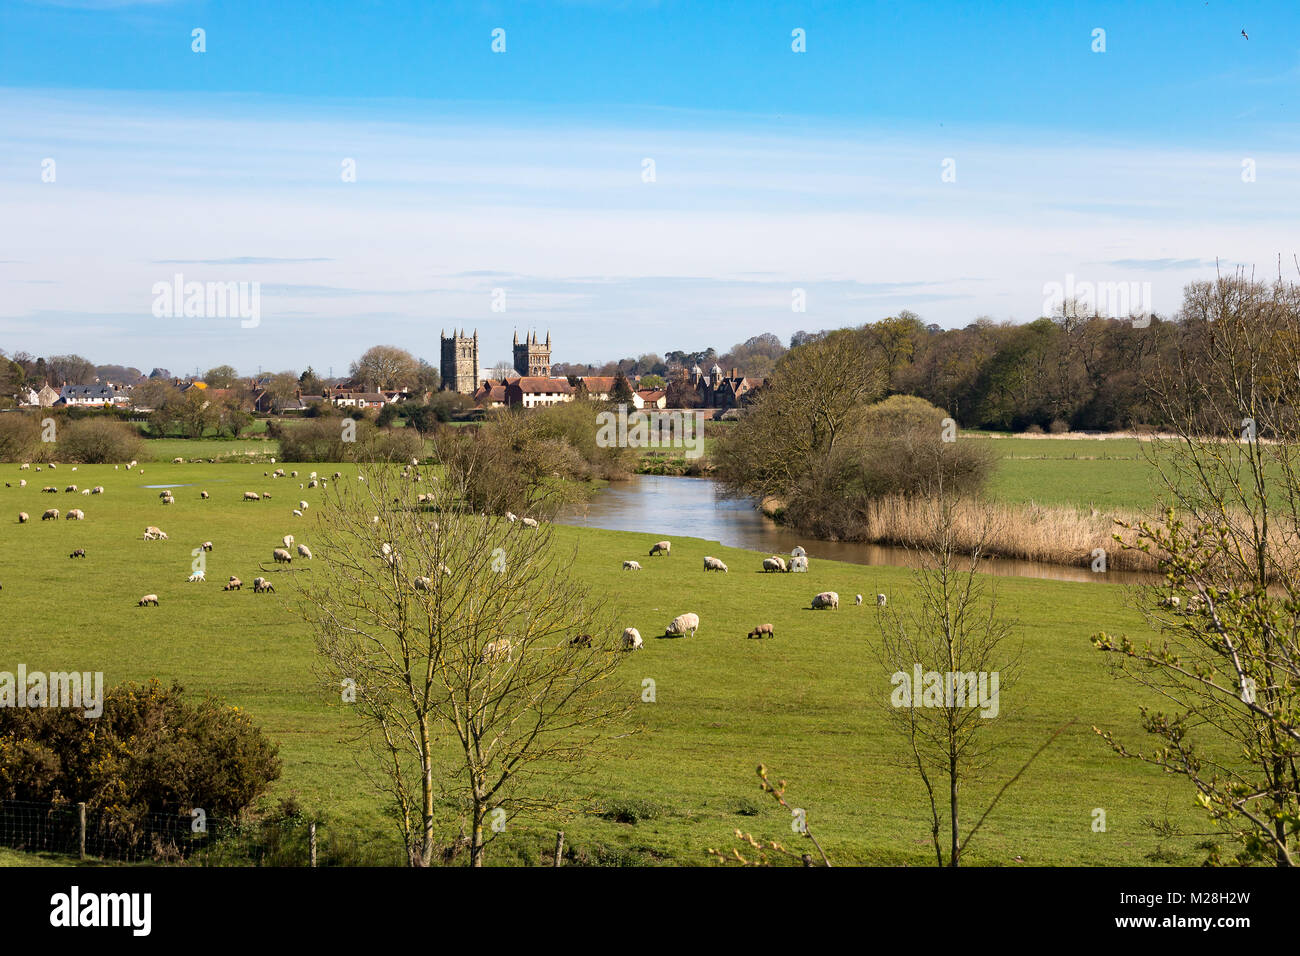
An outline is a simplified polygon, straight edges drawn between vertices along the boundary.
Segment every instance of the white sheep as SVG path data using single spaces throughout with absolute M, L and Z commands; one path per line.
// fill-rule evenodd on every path
M 149 605 L 158 606 L 159 602 L 158 596 L 155 594 L 145 594 L 139 601 L 137 606 L 142 607 Z
M 248 501 L 256 501 L 261 499 L 258 493 L 250 491 L 243 492 L 243 500 Z
M 103 486 L 96 486 L 91 489 L 91 493 L 95 495 L 103 494 L 105 490 Z
M 253 589 L 255 593 L 260 593 L 267 592 L 274 593 L 274 588 L 266 578 L 258 576 L 254 578 L 253 585 Z
M 703 563 L 703 568 L 706 572 L 711 570 L 720 571 L 727 573 L 728 569 L 725 563 L 715 557 L 705 555 Z
M 632 560 L 625 560 L 622 565 L 624 570 L 629 570 L 638 571 L 642 569 L 638 561 Z
M 276 563 L 292 563 L 292 556 L 286 549 L 278 548 L 273 550 L 273 557 Z
M 42 516 L 42 521 L 47 520 L 58 520 L 60 513 L 58 509 L 47 509 Z
M 512 642 L 507 638 L 501 638 L 496 641 L 488 642 L 484 647 L 481 657 L 482 663 L 489 663 L 504 656 L 507 662 L 512 662 L 513 648 Z
M 143 536 L 144 540 L 164 540 L 168 537 L 157 526 L 148 526 L 145 531 Z
M 297 552 L 299 556 L 307 560 L 311 560 L 313 557 L 312 553 L 306 545 L 302 544 L 297 544 Z
M 876 595 L 876 603 L 878 607 L 882 607 L 887 606 L 887 596 L 881 592 Z
M 797 573 L 808 571 L 808 560 L 806 556 L 794 556 L 789 563 L 788 571 Z
M 535 529 L 539 527 L 537 520 L 530 517 L 524 517 L 521 522 L 524 527 L 533 528 Z
M 296 509 L 292 511 L 292 516 L 301 518 L 304 514 L 299 510 Z
M 201 546 L 202 550 L 206 552 L 211 552 L 213 549 L 213 543 L 210 541 L 204 541 Z
M 860 606 L 863 604 L 863 595 L 858 593 L 855 597 L 855 605 Z
M 665 636 L 684 636 L 688 634 L 693 637 L 700 625 L 699 615 L 692 613 L 683 613 L 672 620 L 666 629 Z
M 65 520 L 84 520 L 84 512 L 79 509 L 71 509 L 65 517 Z
M 513 523 L 517 520 L 517 516 L 513 512 L 507 511 L 505 516 L 509 522 Z
M 624 630 L 621 641 L 623 650 L 632 651 L 643 648 L 644 644 L 643 640 L 637 629 L 633 627 L 629 627 Z
M 305 500 L 300 500 L 299 504 L 299 508 L 301 511 L 305 511 L 309 509 L 309 503 Z
M 811 604 L 812 609 L 838 609 L 839 605 L 839 597 L 837 592 L 827 591 L 815 595 Z
M 428 576 L 417 576 L 414 580 L 414 589 L 422 591 L 429 591 L 432 587 L 432 578 Z
M 201 499 L 206 500 L 209 498 L 209 494 L 206 490 L 202 490 L 200 494 Z
M 80 495 L 87 496 L 91 495 L 92 491 L 91 489 L 83 489 L 80 491 Z
M 205 574 L 201 571 L 197 571 L 190 574 L 187 579 L 188 584 L 189 583 L 205 582 Z
M 654 556 L 661 553 L 670 557 L 671 551 L 671 542 L 666 540 L 657 542 L 650 548 L 649 556 Z
M 294 536 L 291 534 L 286 534 L 282 539 L 282 543 L 286 549 L 293 547 L 295 542 Z
M 183 463 L 183 458 L 177 457 L 172 460 L 172 464 L 179 464 Z
M 70 484 L 65 489 L 65 493 L 76 493 L 78 490 L 78 486 L 74 484 Z
M 18 517 L 19 523 L 27 523 L 29 520 L 29 515 L 25 512 L 19 512 Z
M 787 569 L 784 560 L 778 557 L 774 556 L 773 557 L 765 558 L 762 563 L 764 573 L 773 572 L 783 572 Z

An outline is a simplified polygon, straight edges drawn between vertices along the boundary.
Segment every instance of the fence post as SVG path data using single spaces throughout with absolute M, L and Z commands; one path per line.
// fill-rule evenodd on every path
M 310 867 L 315 868 L 317 864 L 317 826 L 315 820 L 310 823 L 309 835 L 310 833 Z
M 87 823 L 86 804 L 82 802 L 77 803 L 78 813 L 78 835 L 79 859 L 85 860 L 86 856 L 86 835 Z
M 564 841 L 564 834 L 562 830 L 557 832 L 557 836 L 554 860 L 554 866 L 557 868 L 561 866 Z

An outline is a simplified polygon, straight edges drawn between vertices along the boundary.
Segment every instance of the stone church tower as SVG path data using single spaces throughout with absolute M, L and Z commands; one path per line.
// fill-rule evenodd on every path
M 451 338 L 440 332 L 441 348 L 441 388 L 464 394 L 473 394 L 478 385 L 479 364 L 478 337 L 476 329 L 471 337 L 465 336 L 463 328 L 458 334 L 454 329 Z
M 529 333 L 524 343 L 520 343 L 516 330 L 513 345 L 514 367 L 520 376 L 541 377 L 550 377 L 550 364 L 551 346 L 549 330 L 544 344 L 539 342 L 535 333 Z

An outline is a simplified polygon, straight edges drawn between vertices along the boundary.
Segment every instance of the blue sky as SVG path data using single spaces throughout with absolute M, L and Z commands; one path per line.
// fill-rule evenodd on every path
M 342 367 L 370 343 L 390 341 L 436 361 L 439 327 L 479 327 L 486 364 L 508 356 L 512 329 L 551 329 L 557 360 L 586 361 L 675 348 L 726 347 L 753 334 L 867 322 L 907 307 L 946 327 L 982 316 L 1027 320 L 1040 314 L 1047 282 L 1150 282 L 1155 309 L 1173 311 L 1186 281 L 1213 275 L 1216 258 L 1269 273 L 1296 252 L 1294 221 L 1300 205 L 1300 5 L 1293 3 L 636 3 L 218 3 L 2 0 L 0 21 L 0 347 L 183 370 L 227 361 L 241 368 Z M 151 286 L 180 272 L 188 280 L 260 282 L 262 319 L 255 329 L 222 319 L 155 319 Z M 791 311 L 793 289 L 806 291 L 807 312 Z M 206 53 L 191 51 L 193 28 L 205 30 Z M 791 51 L 793 29 L 806 31 L 806 53 Z M 505 29 L 506 52 L 490 49 L 495 28 Z M 341 164 L 355 160 L 356 182 L 342 182 Z M 55 160 L 55 182 L 42 182 L 43 160 Z M 493 312 L 493 290 L 505 290 L 505 312 Z M 1105 30 L 1105 52 L 1093 52 L 1095 29 Z

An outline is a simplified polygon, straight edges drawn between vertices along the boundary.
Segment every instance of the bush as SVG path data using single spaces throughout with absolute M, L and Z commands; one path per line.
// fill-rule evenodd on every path
M 144 444 L 135 429 L 126 424 L 102 418 L 96 418 L 64 423 L 58 430 L 58 453 L 60 458 L 67 461 L 90 464 L 115 463 L 127 462 L 143 457 Z
M 354 442 L 343 441 L 344 418 L 320 417 L 297 424 L 277 427 L 280 444 L 279 458 L 284 462 L 315 463 L 350 461 L 402 461 L 425 456 L 422 436 L 414 429 L 379 429 L 367 421 L 355 421 Z
M 0 415 L 0 461 L 9 462 L 20 462 L 29 461 L 37 457 L 40 434 L 40 427 L 35 416 L 22 412 L 6 412 Z
M 87 719 L 82 709 L 53 707 L 26 708 L 0 707 L 0 798 L 44 802 L 85 802 L 89 808 L 111 810 L 115 824 L 125 832 L 152 813 L 185 813 L 202 807 L 210 817 L 238 817 L 281 773 L 276 747 L 254 726 L 246 713 L 209 697 L 197 701 L 186 698 L 180 684 L 165 687 L 155 680 L 143 685 L 126 683 L 105 692 L 101 717 Z

